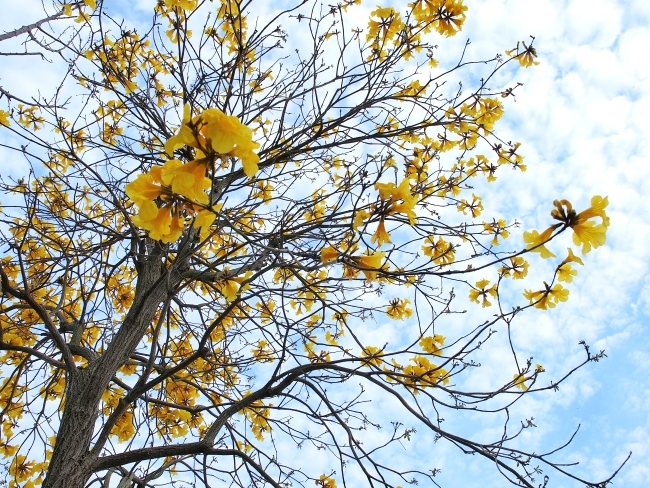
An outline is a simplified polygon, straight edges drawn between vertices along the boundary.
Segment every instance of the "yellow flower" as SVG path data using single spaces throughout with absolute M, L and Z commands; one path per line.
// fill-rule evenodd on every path
M 0 110 L 0 125 L 9 126 L 10 126 L 10 122 L 9 119 L 10 113 L 6 111 L 2 110 Z
M 526 248 L 532 252 L 539 252 L 542 258 L 547 259 L 545 258 L 555 257 L 555 255 L 546 248 L 544 244 L 551 237 L 553 230 L 557 227 L 551 226 L 545 230 L 541 235 L 535 230 L 529 232 L 524 232 L 524 241 L 528 244 Z
M 608 197 L 594 196 L 591 200 L 591 204 L 592 206 L 577 215 L 578 220 L 581 221 L 594 217 L 599 217 L 602 219 L 602 223 L 605 227 L 609 227 L 609 219 L 604 210 L 608 205 Z
M 608 206 L 608 201 L 607 197 L 595 196 L 591 200 L 592 206 L 577 215 L 573 209 L 571 204 L 566 200 L 558 200 L 554 201 L 555 209 L 550 213 L 554 218 L 560 221 L 573 230 L 573 240 L 576 245 L 582 245 L 582 253 L 585 254 L 590 251 L 592 247 L 598 247 L 606 243 L 606 231 L 609 224 L 609 219 L 604 210 Z M 600 217 L 601 223 L 597 224 L 589 219 Z
M 27 461 L 25 455 L 20 454 L 14 458 L 9 468 L 9 473 L 14 476 L 16 480 L 20 482 L 25 480 L 31 476 L 34 469 L 34 461 Z
M 595 248 L 605 244 L 606 240 L 606 233 L 607 227 L 603 224 L 596 225 L 596 223 L 592 221 L 585 221 L 570 227 L 574 230 L 573 239 L 574 244 L 578 245 L 582 245 L 582 253 L 585 254 L 589 252 L 593 247 Z
M 363 223 L 363 221 L 367 219 L 372 214 L 367 210 L 363 209 L 361 210 L 357 210 L 355 213 L 353 222 L 353 226 L 355 230 L 359 230 L 358 229 Z
M 335 479 L 332 478 L 323 474 L 323 475 L 320 476 L 319 480 L 315 480 L 315 484 L 323 488 L 337 488 Z
M 253 134 L 252 129 L 241 123 L 236 116 L 228 115 L 216 108 L 207 109 L 200 114 L 191 119 L 191 107 L 187 103 L 184 107 L 184 113 L 181 126 L 176 134 L 166 141 L 165 150 L 170 157 L 174 151 L 184 145 L 188 145 L 197 149 L 206 154 L 210 152 L 218 156 L 233 156 L 239 158 L 242 162 L 245 174 L 251 178 L 258 170 L 259 156 L 252 151 L 259 147 L 259 143 L 252 141 Z
M 385 222 L 383 218 L 382 218 L 379 223 L 375 232 L 371 237 L 371 242 L 373 243 L 377 242 L 377 246 L 381 246 L 386 243 L 391 243 L 390 233 L 387 232 L 385 228 Z
M 242 162 L 244 173 L 249 177 L 253 177 L 257 172 L 259 168 L 258 164 L 260 160 L 258 155 L 251 150 L 259 146 L 259 144 L 255 143 L 253 144 L 257 144 L 253 147 L 238 146 L 234 148 L 231 152 L 232 155 L 238 157 Z
M 354 256 L 349 258 L 364 274 L 367 280 L 370 281 L 375 280 L 377 275 L 378 270 L 382 269 L 382 264 L 385 256 L 385 252 L 375 252 L 371 254 L 363 256 Z
M 476 282 L 476 288 L 472 288 L 469 293 L 469 297 L 471 301 L 482 304 L 482 307 L 488 307 L 493 304 L 486 298 L 488 294 L 494 298 L 496 298 L 498 293 L 497 292 L 496 284 L 495 284 L 488 288 L 487 287 L 490 281 L 486 279 L 482 279 Z M 482 302 L 478 301 L 482 296 Z
M 524 382 L 529 379 L 527 378 L 521 374 L 518 373 L 513 375 L 514 382 L 514 386 L 517 388 L 521 389 L 523 391 L 528 391 L 528 387 Z
M 171 157 L 175 150 L 185 145 L 193 145 L 195 141 L 195 138 L 191 128 L 187 125 L 191 119 L 191 108 L 189 104 L 184 104 L 184 113 L 181 126 L 179 129 L 178 133 L 167 140 L 164 145 L 166 153 Z
M 211 179 L 205 176 L 207 165 L 193 161 L 184 164 L 176 158 L 165 163 L 161 173 L 162 179 L 165 184 L 171 186 L 171 191 L 176 194 L 182 195 L 188 199 L 201 204 L 209 204 L 209 198 L 205 192 L 211 188 Z
M 480 197 L 472 193 L 472 202 L 469 202 L 463 198 L 457 206 L 458 210 L 463 212 L 463 214 L 466 214 L 466 211 L 469 210 L 473 218 L 478 217 L 484 209 L 481 197 Z
M 509 236 L 509 232 L 506 229 L 507 224 L 505 219 L 499 219 L 497 222 L 496 218 L 492 223 L 483 222 L 484 231 L 494 235 L 494 236 L 491 242 L 492 245 L 496 246 L 500 245 L 499 238 L 505 239 Z
M 409 299 L 403 299 L 395 298 L 390 301 L 386 312 L 388 316 L 396 320 L 403 320 L 411 316 L 413 311 L 407 305 L 411 303 Z
M 565 288 L 560 284 L 557 284 L 550 288 L 546 284 L 546 290 L 540 290 L 536 291 L 526 290 L 524 292 L 524 297 L 529 300 L 532 305 L 536 308 L 546 310 L 549 308 L 554 308 L 559 301 L 563 302 L 568 300 L 569 290 Z
M 591 207 L 577 214 L 575 221 L 569 224 L 574 232 L 573 236 L 573 240 L 576 245 L 582 245 L 582 253 L 585 254 L 590 251 L 592 247 L 598 247 L 606 243 L 606 231 L 609 224 L 609 217 L 605 214 L 605 209 L 608 205 L 608 197 L 594 196 L 591 200 Z M 601 223 L 597 224 L 589 219 L 596 217 L 601 218 Z
M 15 445 L 10 445 L 5 441 L 0 441 L 0 454 L 5 458 L 14 456 L 15 454 L 18 450 L 19 446 Z
M 206 239 L 210 232 L 210 226 L 214 221 L 216 217 L 215 213 L 205 209 L 199 211 L 194 220 L 192 224 L 192 227 L 200 229 L 199 237 L 202 241 Z
M 420 347 L 425 351 L 432 354 L 440 356 L 442 352 L 442 348 L 444 345 L 445 337 L 438 334 L 436 334 L 432 336 L 423 337 L 419 342 Z
M 522 279 L 526 276 L 528 272 L 529 264 L 523 257 L 520 256 L 510 257 L 510 264 L 504 264 L 498 271 L 505 277 L 510 277 L 512 273 L 513 279 Z
M 380 366 L 382 362 L 381 357 L 377 357 L 382 354 L 382 350 L 380 348 L 373 346 L 367 346 L 363 348 L 362 358 L 370 358 L 362 363 L 364 366 L 368 367 L 371 365 Z
M 160 196 L 167 194 L 171 194 L 171 188 L 165 186 L 162 180 L 155 177 L 155 173 L 151 170 L 150 173 L 144 173 L 139 175 L 134 181 L 127 184 L 125 190 L 128 197 L 133 201 L 140 206 L 141 202 L 153 201 Z
M 518 59 L 520 65 L 527 68 L 533 65 L 539 65 L 539 61 L 535 61 L 535 58 L 537 58 L 537 54 L 535 49 L 532 45 L 527 46 L 525 42 L 520 41 L 524 48 L 523 52 L 519 52 L 519 41 L 516 48 L 511 50 L 507 50 L 506 53 L 507 56 L 512 56 Z M 517 52 L 517 54 L 513 56 L 513 52 Z
M 574 255 L 574 254 L 571 248 L 567 248 L 568 250 L 568 257 L 563 260 L 562 264 L 573 262 L 579 263 L 580 265 L 584 265 L 582 259 Z
M 423 252 L 426 256 L 430 257 L 433 262 L 442 266 L 453 263 L 455 259 L 454 246 L 446 241 L 441 237 L 435 238 L 435 236 L 430 236 L 425 239 L 422 248 Z
M 329 245 L 321 249 L 321 262 L 325 264 L 336 260 L 340 253 L 335 248 Z
M 558 280 L 564 282 L 571 283 L 574 275 L 575 277 L 578 272 L 574 269 L 567 263 L 563 263 L 557 268 L 557 272 Z

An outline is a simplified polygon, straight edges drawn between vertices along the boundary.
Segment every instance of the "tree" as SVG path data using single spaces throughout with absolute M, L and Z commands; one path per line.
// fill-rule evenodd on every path
M 548 453 L 528 452 L 517 443 L 521 433 L 534 425 L 531 418 L 512 428 L 506 420 L 501 436 L 487 443 L 446 430 L 444 418 L 459 412 L 505 412 L 525 395 L 555 388 L 578 368 L 605 356 L 584 344 L 585 360 L 561 378 L 542 386 L 544 367 L 512 351 L 512 370 L 499 387 L 474 392 L 463 385 L 479 365 L 474 359 L 500 329 L 509 335 L 517 316 L 530 309 L 549 309 L 567 300 L 575 265 L 584 263 L 572 249 L 556 258 L 547 245 L 568 230 L 583 254 L 605 243 L 607 197 L 594 196 L 588 208 L 578 213 L 567 200 L 555 201 L 547 230 L 524 232 L 525 245 L 502 246 L 517 222 L 485 218 L 482 200 L 469 184 L 482 178 L 492 183 L 506 167 L 526 171 L 518 144 L 501 140 L 494 128 L 518 86 L 489 88 L 496 73 L 513 63 L 528 67 L 537 63 L 532 39 L 488 60 L 466 61 L 464 51 L 454 66 L 437 67 L 435 43 L 460 31 L 468 9 L 458 0 L 415 2 L 404 11 L 378 6 L 363 26 L 353 24 L 359 0 L 326 7 L 305 0 L 275 13 L 253 15 L 265 4 L 233 1 L 160 0 L 148 29 L 140 32 L 99 1 L 60 5 L 56 19 L 48 14 L 42 23 L 77 21 L 67 44 L 56 49 L 70 68 L 51 97 L 24 98 L 4 90 L 8 110 L 0 110 L 0 125 L 19 143 L 12 148 L 30 164 L 30 172 L 16 182 L 6 177 L 0 183 L 11 203 L 3 205 L 0 320 L 2 445 L 10 486 L 87 487 L 175 485 L 297 486 L 393 486 L 420 481 L 435 483 L 436 465 L 403 467 L 387 464 L 384 452 L 416 435 L 415 424 L 494 465 L 512 484 L 533 487 L 541 474 L 558 473 L 591 486 L 605 486 L 613 477 L 595 482 L 580 479 Z M 530 256 L 554 260 L 554 273 L 514 305 L 502 297 L 528 275 Z M 459 332 L 445 323 L 458 313 L 454 299 L 459 292 L 486 310 L 485 320 Z M 397 403 L 402 411 L 383 437 L 370 433 L 388 421 L 367 414 L 366 401 Z M 386 321 L 404 321 L 404 337 L 374 343 L 364 331 Z M 286 445 L 328 453 L 327 470 L 286 457 Z M 445 81 L 477 65 L 485 72 L 452 90 Z M 290 51 L 288 32 L 307 35 Z

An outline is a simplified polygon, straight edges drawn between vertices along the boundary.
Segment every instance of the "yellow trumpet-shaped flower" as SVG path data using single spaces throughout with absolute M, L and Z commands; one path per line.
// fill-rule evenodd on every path
M 553 230 L 557 227 L 551 226 L 540 234 L 536 230 L 524 232 L 524 240 L 527 244 L 526 250 L 527 249 L 533 252 L 539 252 L 542 258 L 546 259 L 547 258 L 555 257 L 555 255 L 547 249 L 545 245 L 542 245 L 551 237 Z
M 423 252 L 426 256 L 430 257 L 433 262 L 442 266 L 450 264 L 454 262 L 455 258 L 454 246 L 446 241 L 441 237 L 432 236 L 425 238 L 422 248 Z
M 573 269 L 568 263 L 564 263 L 557 267 L 557 274 L 558 280 L 564 282 L 571 283 L 574 276 L 578 274 L 577 270 Z
M 592 248 L 595 248 L 605 244 L 606 240 L 606 233 L 607 227 L 602 224 L 597 224 L 592 221 L 586 221 L 572 226 L 573 233 L 573 242 L 577 245 L 582 245 L 582 254 L 588 253 Z
M 208 236 L 210 231 L 210 227 L 214 221 L 216 217 L 216 215 L 208 210 L 200 210 L 196 216 L 191 226 L 200 230 L 199 238 L 202 240 L 206 239 Z
M 372 281 L 376 279 L 378 270 L 382 269 L 382 264 L 385 256 L 385 252 L 376 252 L 363 256 L 354 256 L 349 258 L 364 274 L 368 281 Z
M 427 336 L 422 338 L 419 342 L 420 347 L 427 352 L 438 356 L 442 354 L 442 348 L 444 347 L 445 337 L 436 333 L 434 336 Z
M 569 290 L 565 288 L 560 284 L 557 284 L 550 288 L 546 285 L 546 290 L 540 290 L 536 291 L 526 290 L 524 292 L 524 297 L 529 300 L 532 305 L 536 308 L 546 310 L 549 308 L 554 308 L 559 301 L 564 302 L 568 300 Z
M 602 219 L 602 223 L 605 227 L 609 227 L 609 218 L 606 214 L 604 209 L 608 206 L 608 197 L 594 196 L 591 200 L 591 207 L 581 212 L 577 215 L 579 222 L 593 217 L 599 217 Z
M 558 200 L 554 201 L 555 209 L 550 213 L 554 218 L 573 230 L 573 240 L 576 245 L 582 245 L 582 253 L 585 254 L 589 252 L 592 247 L 598 247 L 606 243 L 606 231 L 609 224 L 609 218 L 605 212 L 608 202 L 608 197 L 594 196 L 591 201 L 592 206 L 582 212 L 576 213 L 571 204 L 566 200 Z M 598 223 L 591 220 L 593 218 L 600 218 L 602 222 Z
M 568 250 L 568 257 L 563 260 L 562 264 L 573 262 L 575 262 L 581 265 L 584 265 L 582 259 L 576 256 L 571 248 L 567 248 Z
M 486 279 L 482 279 L 476 282 L 476 288 L 472 288 L 469 292 L 469 296 L 470 300 L 477 303 L 481 303 L 482 307 L 488 307 L 493 304 L 487 299 L 488 295 L 493 296 L 491 297 L 496 298 L 498 294 L 497 289 L 497 285 L 495 284 L 488 288 L 490 281 Z
M 193 131 L 188 125 L 191 121 L 191 108 L 189 104 L 184 104 L 184 113 L 181 126 L 177 134 L 176 134 L 167 140 L 164 145 L 165 150 L 168 155 L 172 156 L 175 150 L 185 145 L 189 145 L 193 146 L 195 143 L 195 137 Z
M 525 383 L 525 381 L 529 379 L 524 376 L 524 375 L 518 373 L 513 375 L 514 382 L 514 386 L 519 389 L 523 391 L 527 391 L 528 387 Z
M 194 147 L 204 154 L 212 153 L 217 156 L 231 156 L 239 158 L 242 162 L 245 174 L 250 177 L 254 176 L 258 169 L 259 156 L 252 151 L 260 146 L 252 140 L 253 134 L 252 130 L 240 121 L 238 117 L 232 115 L 228 115 L 216 108 L 207 109 L 200 114 L 192 118 L 190 105 L 185 105 L 183 118 L 181 126 L 176 134 L 166 141 L 165 150 L 170 157 L 175 150 L 185 145 Z
M 321 249 L 321 261 L 326 264 L 332 262 L 336 260 L 340 254 L 340 252 L 330 245 L 325 247 Z
M 385 226 L 385 222 L 383 218 L 382 218 L 379 223 L 375 232 L 371 237 L 371 242 L 374 243 L 376 242 L 379 247 L 386 243 L 391 243 L 390 233 L 386 231 Z
M 397 298 L 390 300 L 386 314 L 393 319 L 398 320 L 403 320 L 411 316 L 413 312 L 413 310 L 407 306 L 411 303 L 409 299 L 401 299 Z
M 195 161 L 191 161 L 185 164 L 178 160 L 174 159 L 167 162 L 163 167 L 161 174 L 162 179 L 165 184 L 170 186 L 173 193 L 182 195 L 188 199 L 201 204 L 209 204 L 209 198 L 206 192 L 211 186 L 211 179 L 205 176 L 206 172 L 206 165 Z

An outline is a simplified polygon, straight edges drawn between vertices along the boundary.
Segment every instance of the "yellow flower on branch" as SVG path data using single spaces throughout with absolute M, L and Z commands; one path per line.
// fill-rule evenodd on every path
M 340 253 L 340 252 L 330 245 L 329 245 L 321 249 L 321 262 L 325 264 L 331 262 L 336 261 Z
M 523 375 L 518 373 L 513 375 L 514 382 L 514 386 L 519 389 L 523 391 L 528 391 L 528 386 L 524 383 L 530 378 L 527 378 Z
M 419 342 L 420 347 L 427 352 L 438 356 L 442 354 L 442 347 L 444 347 L 445 337 L 436 333 L 434 336 L 427 336 L 422 338 Z
M 368 281 L 372 281 L 376 279 L 378 271 L 382 269 L 382 264 L 385 256 L 385 252 L 378 252 L 370 253 L 367 255 L 349 257 L 349 260 L 361 271 L 362 271 Z
M 571 283 L 574 276 L 578 274 L 577 270 L 573 269 L 568 263 L 564 263 L 557 267 L 557 272 L 558 280 L 564 282 Z
M 513 279 L 522 279 L 526 276 L 528 272 L 529 264 L 523 257 L 520 256 L 510 257 L 510 264 L 505 263 L 499 270 L 503 277 L 508 277 L 512 276 Z
M 20 482 L 25 480 L 30 477 L 34 471 L 35 467 L 35 461 L 27 460 L 25 455 L 20 454 L 14 458 L 9 468 L 9 473 L 14 477 L 16 481 Z
M 202 241 L 206 239 L 210 232 L 210 228 L 216 217 L 216 214 L 208 210 L 204 210 L 199 211 L 195 217 L 191 227 L 195 228 L 200 229 L 199 237 Z
M 580 213 L 576 213 L 569 201 L 565 200 L 555 200 L 554 204 L 556 208 L 551 212 L 553 218 L 562 222 L 566 227 L 570 227 L 573 231 L 573 240 L 576 245 L 582 245 L 582 253 L 587 254 L 593 246 L 594 249 L 606 243 L 606 231 L 609 224 L 609 219 L 604 210 L 608 204 L 608 197 L 594 196 L 591 201 L 592 206 Z M 599 224 L 589 219 L 600 217 L 601 221 Z
M 541 235 L 535 230 L 530 232 L 526 231 L 523 236 L 527 245 L 526 249 L 532 252 L 539 252 L 542 258 L 547 259 L 556 256 L 545 247 L 544 243 L 549 240 L 553 232 L 557 227 L 557 225 L 547 228 Z
M 484 231 L 494 235 L 494 236 L 491 242 L 492 245 L 496 246 L 500 245 L 499 238 L 504 239 L 508 238 L 509 233 L 506 229 L 507 224 L 505 219 L 496 219 L 491 223 L 483 222 Z
M 334 478 L 327 476 L 323 474 L 324 475 L 320 475 L 320 478 L 314 482 L 316 485 L 321 487 L 322 488 L 337 488 L 336 482 Z
M 377 228 L 375 232 L 371 237 L 371 242 L 374 243 L 376 242 L 379 247 L 386 243 L 391 243 L 390 233 L 387 232 L 385 228 L 385 220 L 382 218 L 379 222 Z
M 585 221 L 570 227 L 574 230 L 573 240 L 576 245 L 582 245 L 582 253 L 585 254 L 589 252 L 592 248 L 595 248 L 605 244 L 606 240 L 606 232 L 607 228 L 605 225 L 601 224 L 596 225 L 596 223 L 592 221 Z
M 454 246 L 446 241 L 441 237 L 430 236 L 424 239 L 424 243 L 422 247 L 423 253 L 430 258 L 433 262 L 442 266 L 449 265 L 455 261 L 455 257 Z
M 567 248 L 568 252 L 568 257 L 563 260 L 562 264 L 573 262 L 575 262 L 581 265 L 585 265 L 584 264 L 581 258 L 576 256 L 571 248 Z
M 488 307 L 493 304 L 487 299 L 488 295 L 494 298 L 496 298 L 498 294 L 497 289 L 497 285 L 495 284 L 488 288 L 490 281 L 486 279 L 482 279 L 476 282 L 476 287 L 471 289 L 469 292 L 469 296 L 470 300 L 477 303 L 481 303 L 482 307 Z
M 0 125 L 9 126 L 10 126 L 10 121 L 9 119 L 10 113 L 4 110 L 0 110 Z
M 532 44 L 528 45 L 523 41 L 518 42 L 516 48 L 506 51 L 506 55 L 518 59 L 520 65 L 527 68 L 533 65 L 539 65 L 539 61 L 535 61 L 535 58 L 537 58 L 537 54 L 535 49 Z M 523 50 L 519 53 L 519 46 L 520 42 L 523 46 Z M 516 51 L 517 54 L 513 55 Z
M 407 215 L 411 226 L 415 224 L 416 216 L 414 208 L 417 203 L 418 199 L 416 195 L 412 195 L 410 189 L 410 182 L 409 178 L 404 178 L 398 187 L 393 182 L 383 183 L 379 182 L 374 185 L 375 189 L 379 191 L 380 198 L 383 202 L 389 200 L 391 202 L 385 210 L 385 215 L 391 215 L 399 213 L 403 213 Z M 397 203 L 401 200 L 402 203 Z M 391 242 L 389 240 L 385 242 Z
M 172 193 L 182 195 L 188 199 L 204 205 L 209 203 L 209 198 L 206 193 L 211 187 L 212 182 L 210 178 L 206 177 L 206 165 L 195 161 L 191 161 L 185 164 L 175 158 L 165 163 L 161 172 L 161 176 L 165 185 L 170 185 Z
M 386 314 L 393 319 L 398 320 L 403 320 L 411 316 L 413 312 L 413 310 L 407 306 L 411 303 L 409 299 L 401 299 L 397 298 L 390 300 Z
M 238 117 L 226 114 L 217 108 L 206 109 L 200 114 L 192 118 L 190 105 L 186 104 L 184 108 L 183 120 L 177 133 L 166 141 L 165 150 L 171 157 L 175 150 L 185 145 L 194 147 L 206 155 L 211 155 L 220 157 L 229 156 L 237 157 L 242 161 L 244 173 L 251 178 L 258 170 L 259 156 L 252 151 L 259 147 L 259 143 L 252 141 L 253 131 L 247 126 L 241 123 Z
M 449 373 L 444 369 L 430 362 L 427 356 L 417 355 L 409 360 L 415 364 L 409 364 L 403 368 L 403 373 L 408 376 L 402 380 L 406 386 L 410 388 L 414 394 L 418 394 L 418 386 L 424 388 L 439 384 L 449 384 Z
M 546 289 L 537 291 L 525 290 L 523 295 L 536 308 L 546 310 L 549 308 L 554 308 L 559 301 L 564 302 L 568 300 L 569 290 L 565 288 L 560 284 L 557 284 L 550 288 L 545 283 Z
M 472 201 L 470 202 L 464 199 L 463 198 L 457 206 L 458 210 L 466 214 L 466 211 L 469 210 L 473 218 L 478 217 L 484 209 L 482 202 L 482 198 L 472 193 Z

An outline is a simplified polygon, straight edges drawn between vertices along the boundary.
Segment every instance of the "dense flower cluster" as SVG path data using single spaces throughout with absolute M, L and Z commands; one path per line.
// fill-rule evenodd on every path
M 194 159 L 184 163 L 178 159 L 170 159 L 162 166 L 155 166 L 147 173 L 142 174 L 126 186 L 126 194 L 140 209 L 132 220 L 135 225 L 149 232 L 149 237 L 167 243 L 176 241 L 181 235 L 189 218 L 193 226 L 201 230 L 201 239 L 205 239 L 219 207 L 210 205 L 211 180 L 207 175 L 214 171 L 216 162 L 232 157 L 242 160 L 244 173 L 251 178 L 258 170 L 259 157 L 252 151 L 260 145 L 252 140 L 252 130 L 233 116 L 229 116 L 217 109 L 209 109 L 192 118 L 190 105 L 185 105 L 182 124 L 177 133 L 165 142 L 165 151 L 171 157 L 177 149 L 187 145 L 194 149 Z

